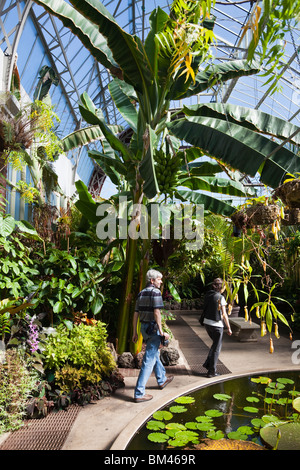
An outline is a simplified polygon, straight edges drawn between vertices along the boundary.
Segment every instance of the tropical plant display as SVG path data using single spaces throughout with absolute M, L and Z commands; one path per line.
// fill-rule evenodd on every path
M 35 185 L 29 187 L 20 183 L 17 189 L 34 205 L 34 225 L 0 214 L 0 337 L 8 351 L 22 350 L 20 371 L 27 400 L 25 408 L 22 396 L 20 409 L 32 417 L 44 416 L 54 407 L 65 407 L 74 402 L 84 403 L 103 396 L 122 385 L 111 350 L 107 346 L 108 334 L 112 334 L 119 354 L 132 348 L 130 326 L 135 297 L 143 285 L 150 262 L 164 273 L 165 297 L 180 303 L 180 296 L 189 300 L 199 296 L 199 288 L 217 276 L 225 276 L 229 302 L 242 300 L 246 321 L 251 321 L 254 311 L 261 321 L 263 335 L 270 333 L 270 353 L 274 350 L 272 334 L 279 338 L 278 319 L 289 327 L 288 316 L 277 306 L 277 302 L 288 305 L 289 314 L 294 312 L 293 303 L 276 293 L 282 285 L 283 275 L 269 260 L 270 250 L 283 245 L 284 208 L 280 200 L 256 198 L 255 192 L 242 184 L 241 175 L 259 176 L 261 182 L 271 188 L 279 187 L 288 170 L 296 175 L 300 168 L 299 155 L 279 144 L 294 135 L 292 143 L 299 146 L 300 140 L 296 126 L 263 112 L 225 103 L 187 105 L 185 100 L 226 81 L 262 72 L 262 65 L 269 65 L 266 85 L 275 90 L 279 78 L 274 72 L 274 58 L 283 57 L 281 29 L 290 27 L 288 17 L 294 4 L 293 0 L 276 0 L 277 10 L 271 9 L 269 0 L 264 0 L 264 11 L 257 7 L 256 21 L 244 27 L 254 32 L 248 59 L 217 63 L 213 55 L 214 21 L 209 2 L 174 0 L 168 14 L 158 6 L 150 15 L 150 30 L 145 42 L 123 30 L 99 0 L 35 0 L 75 33 L 97 61 L 111 72 L 110 94 L 125 123 L 123 127 L 109 124 L 85 91 L 80 97 L 79 110 L 87 126 L 67 136 L 60 143 L 53 133 L 54 121 L 58 118 L 43 101 L 35 101 L 30 115 L 22 113 L 10 122 L 3 121 L 0 127 L 0 141 L 6 146 L 7 160 L 15 165 L 27 163 Z M 45 195 L 57 187 L 57 177 L 48 163 L 62 151 L 66 152 L 96 140 L 100 142 L 101 150 L 89 150 L 89 157 L 98 164 L 116 187 L 116 193 L 108 200 L 94 199 L 83 181 L 76 181 L 78 198 L 73 206 L 59 212 L 45 203 Z M 176 447 L 198 442 L 200 431 L 203 439 L 218 440 L 226 436 L 214 427 L 213 419 L 221 416 L 219 412 L 208 410 L 194 422 L 166 424 L 174 415 L 184 413 L 188 397 L 178 399 L 170 409 L 156 414 L 148 429 L 154 432 L 150 440 Z M 154 241 L 150 235 L 152 208 L 155 204 L 168 206 L 203 205 L 205 221 L 203 247 L 196 251 L 187 249 L 187 237 L 177 240 L 174 236 L 176 217 L 171 215 L 169 221 L 171 236 L 166 240 L 161 233 Z M 249 199 L 240 209 L 243 218 L 235 221 L 243 233 L 239 239 L 228 235 L 237 212 L 231 198 L 236 196 Z M 260 220 L 253 223 L 254 213 L 246 212 L 255 203 L 255 213 L 267 207 L 273 213 L 265 228 Z M 40 71 L 40 79 L 49 72 L 50 82 L 35 95 L 42 100 L 56 79 L 46 67 Z M 6 384 L 13 380 L 15 372 L 0 363 L 0 371 Z M 264 414 L 272 415 L 275 396 L 283 383 L 279 381 L 274 385 L 268 385 L 274 396 L 269 408 Z M 36 125 L 33 132 L 19 136 L 25 118 Z M 227 438 L 241 440 L 253 433 L 246 427 Z M 142 235 L 142 207 L 146 209 L 148 224 L 146 234 Z M 284 418 L 294 426 L 300 419 L 289 410 Z M 113 235 L 105 238 L 103 227 L 114 227 Z M 20 425 L 19 419 L 16 425 L 4 424 L 5 431 Z M 5 415 L 11 411 L 5 402 Z
M 248 25 L 254 33 L 249 60 L 232 61 L 219 65 L 211 65 L 213 55 L 211 46 L 214 42 L 214 19 L 211 15 L 209 3 L 173 1 L 169 15 L 159 7 L 150 15 L 150 31 L 143 45 L 136 36 L 130 35 L 122 29 L 101 2 L 73 0 L 69 3 L 63 1 L 37 0 L 38 4 L 57 17 L 79 38 L 94 57 L 109 70 L 113 78 L 108 87 L 115 104 L 131 131 L 129 145 L 125 144 L 112 130 L 105 121 L 102 111 L 96 108 L 86 93 L 82 95 L 79 105 L 82 117 L 91 126 L 80 132 L 81 143 L 86 142 L 97 133 L 106 138 L 102 140 L 103 152 L 93 151 L 89 154 L 105 171 L 118 188 L 120 194 L 123 190 L 134 204 L 145 203 L 161 194 L 167 196 L 173 195 L 180 200 L 204 205 L 207 210 L 229 216 L 234 212 L 233 208 L 227 203 L 198 192 L 199 189 L 231 195 L 245 194 L 245 190 L 235 178 L 232 169 L 254 176 L 258 171 L 262 182 L 273 187 L 277 185 L 286 171 L 281 161 L 288 161 L 295 172 L 299 168 L 299 157 L 266 136 L 272 134 L 281 139 L 287 139 L 295 129 L 289 124 L 259 111 L 231 105 L 216 104 L 185 106 L 171 115 L 170 110 L 171 102 L 193 96 L 217 83 L 258 72 L 268 53 L 274 58 L 280 45 L 279 27 L 287 27 L 288 19 L 286 12 L 292 8 L 291 2 L 277 1 L 278 15 L 277 21 L 268 1 L 264 2 L 264 13 L 258 12 L 256 24 Z M 127 241 L 123 292 L 120 302 L 118 334 L 118 347 L 120 352 L 128 348 L 129 325 L 133 294 L 132 288 L 136 264 L 142 266 L 140 274 L 142 280 L 147 268 L 147 256 L 150 244 L 129 237 Z M 225 164 L 233 178 L 225 181 L 216 177 L 212 167 L 208 170 L 195 160 L 204 155 L 210 156 Z M 79 205 L 95 224 L 98 220 L 95 214 L 96 207 L 85 195 Z M 78 145 L 78 135 L 73 134 L 64 140 L 67 148 Z M 274 35 L 266 35 L 261 25 L 269 21 Z M 185 151 L 180 149 L 181 140 L 189 143 L 191 147 Z M 133 214 L 132 218 L 139 226 L 139 214 Z M 169 162 L 161 173 L 164 159 Z M 239 159 L 242 147 L 245 158 Z M 259 50 L 259 62 L 255 54 Z M 172 177 L 169 167 L 172 161 Z M 274 151 L 271 159 L 267 157 Z

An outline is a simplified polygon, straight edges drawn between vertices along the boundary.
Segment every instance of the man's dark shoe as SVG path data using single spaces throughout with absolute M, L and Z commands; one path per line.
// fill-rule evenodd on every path
M 210 378 L 221 375 L 218 373 L 208 373 L 206 376 L 206 377 Z
M 159 386 L 159 390 L 160 388 L 161 390 L 167 386 L 174 378 L 174 376 L 169 376 L 163 384 Z
M 149 394 L 145 394 L 144 396 L 138 398 L 134 398 L 134 402 L 136 403 L 148 401 L 152 399 L 153 397 L 153 396 Z

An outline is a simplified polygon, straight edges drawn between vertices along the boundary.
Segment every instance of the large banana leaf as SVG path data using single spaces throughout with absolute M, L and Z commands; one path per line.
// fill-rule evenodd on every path
M 134 132 L 137 132 L 138 113 L 136 108 L 132 102 L 129 98 L 127 93 L 132 90 L 128 90 L 123 91 L 124 89 L 122 83 L 119 79 L 115 79 L 109 83 L 108 87 L 112 98 L 121 114 Z
M 104 136 L 107 140 L 112 148 L 116 151 L 121 153 L 125 161 L 132 161 L 132 155 L 130 151 L 114 134 L 107 125 L 101 113 L 96 109 L 94 104 L 86 93 L 81 94 L 81 100 L 79 104 L 80 113 L 87 123 L 99 126 Z
M 218 82 L 223 82 L 227 81 L 231 79 L 237 79 L 241 77 L 255 74 L 259 72 L 260 70 L 259 64 L 245 60 L 233 60 L 222 63 L 218 65 L 211 65 L 203 71 L 198 72 L 196 76 L 195 84 L 191 85 L 182 98 L 189 97 L 202 92 L 211 87 Z
M 97 25 L 101 34 L 107 39 L 107 43 L 112 53 L 115 60 L 122 70 L 124 80 L 131 84 L 137 90 L 146 92 L 148 87 L 151 85 L 153 77 L 145 52 L 138 38 L 127 33 L 121 28 L 113 17 L 99 0 L 71 0 L 72 5 L 85 17 L 92 22 Z
M 79 211 L 91 222 L 95 224 L 99 221 L 99 217 L 96 216 L 97 206 L 96 202 L 94 201 L 87 188 L 85 184 L 81 181 L 77 181 L 75 184 L 79 197 L 75 204 Z
M 269 154 L 273 151 L 278 148 L 278 144 L 255 132 L 232 123 L 218 119 L 201 117 L 193 117 L 189 120 L 185 119 L 178 120 L 167 124 L 168 127 L 174 135 L 191 144 L 198 147 L 212 156 L 224 162 L 232 168 L 236 169 L 253 177 L 259 172 L 261 181 L 265 184 L 274 188 L 278 186 L 287 171 L 294 173 L 300 171 L 300 158 L 296 155 L 285 148 L 280 148 L 272 157 L 268 158 Z
M 257 132 L 269 135 L 285 140 L 294 134 L 300 128 L 287 121 L 259 110 L 248 108 L 241 106 L 224 103 L 211 103 L 199 105 L 184 106 L 183 111 L 187 116 L 207 116 L 229 121 Z M 299 146 L 300 143 L 300 132 L 289 141 Z
M 211 176 L 192 176 L 188 177 L 185 175 L 180 177 L 179 181 L 179 185 L 186 187 L 193 190 L 203 190 L 212 192 L 220 194 L 225 194 L 233 196 L 238 196 L 245 197 L 246 194 L 244 186 L 241 183 L 227 179 L 219 177 Z
M 150 199 L 156 196 L 159 190 L 155 170 L 154 165 L 154 161 L 153 152 L 156 147 L 156 143 L 157 137 L 154 132 L 148 124 L 146 131 L 148 141 L 146 144 L 146 153 L 140 165 L 139 170 L 144 182 L 143 190 L 146 196 Z
M 65 26 L 71 30 L 76 35 L 97 61 L 101 63 L 104 67 L 108 68 L 113 75 L 120 76 L 121 72 L 119 65 L 114 60 L 112 52 L 108 46 L 107 41 L 101 33 L 99 33 L 99 28 L 94 24 L 93 20 L 89 21 L 77 11 L 69 4 L 62 0 L 33 0 L 38 4 L 42 6 L 51 14 L 59 18 Z
M 209 211 L 215 214 L 224 215 L 222 216 L 230 217 L 236 210 L 236 208 L 228 203 L 219 199 L 217 199 L 209 195 L 200 193 L 196 191 L 186 190 L 177 190 L 174 195 L 179 199 L 183 201 L 187 201 L 191 202 L 195 204 L 204 205 L 205 210 Z

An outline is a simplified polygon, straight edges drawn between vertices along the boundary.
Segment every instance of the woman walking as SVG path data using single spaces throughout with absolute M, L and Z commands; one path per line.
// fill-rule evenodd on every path
M 230 336 L 232 333 L 226 311 L 226 302 L 224 297 L 222 294 L 225 288 L 224 283 L 221 278 L 216 278 L 212 284 L 212 289 L 207 292 L 204 301 L 204 319 L 203 323 L 209 336 L 213 342 L 208 354 L 207 358 L 203 366 L 208 370 L 207 377 L 213 377 L 218 375 L 216 368 L 219 355 L 221 351 L 224 327 L 224 323 L 227 328 L 227 332 Z

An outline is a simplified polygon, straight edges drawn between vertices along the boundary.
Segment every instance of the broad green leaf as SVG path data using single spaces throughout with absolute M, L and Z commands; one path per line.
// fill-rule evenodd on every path
M 243 407 L 244 411 L 251 413 L 257 413 L 259 412 L 258 408 L 254 407 L 244 407 L 244 409 Z
M 153 152 L 156 145 L 156 136 L 154 132 L 148 124 L 146 133 L 148 141 L 146 145 L 146 153 L 139 167 L 140 173 L 144 181 L 144 185 L 143 189 L 146 196 L 150 199 L 155 197 L 159 190 L 155 171 L 154 162 L 154 157 Z
M 184 430 L 186 429 L 184 425 L 180 423 L 177 423 L 173 422 L 171 423 L 167 423 L 166 425 L 166 429 L 170 429 L 169 430 L 173 429 L 173 430 L 175 429 L 179 431 Z
M 129 83 L 137 90 L 147 92 L 147 88 L 151 85 L 152 75 L 145 51 L 137 36 L 132 36 L 123 30 L 101 2 L 92 0 L 71 0 L 72 5 L 85 17 L 99 28 L 100 33 L 106 38 L 108 46 L 112 53 L 115 61 L 122 70 L 124 80 Z
M 300 171 L 300 158 L 292 152 L 285 148 L 281 148 L 271 157 L 267 158 L 271 153 L 279 147 L 277 143 L 260 134 L 236 124 L 214 118 L 197 116 L 186 119 L 176 120 L 166 125 L 172 134 L 193 145 L 200 148 L 209 155 L 222 161 L 227 164 L 232 168 L 253 177 L 259 172 L 261 181 L 266 184 L 276 188 L 287 171 L 295 172 Z
M 215 440 L 219 440 L 224 438 L 224 436 L 225 436 L 223 432 L 219 430 L 215 431 L 216 430 L 212 430 L 207 433 L 207 438 Z
M 179 185 L 186 187 L 192 190 L 199 190 L 212 192 L 220 194 L 224 194 L 234 196 L 239 196 L 246 197 L 246 192 L 244 186 L 240 183 L 224 178 L 212 176 L 196 176 L 192 175 L 188 177 L 185 175 L 179 176 Z
M 215 394 L 214 393 L 213 397 L 218 400 L 225 401 L 232 399 L 233 398 L 229 395 L 225 394 L 217 394 L 219 393 Z
M 246 400 L 250 403 L 258 403 L 260 401 L 259 398 L 250 396 L 245 398 L 247 399 Z
M 181 396 L 183 397 L 179 397 L 174 400 L 176 403 L 183 404 L 190 404 L 195 402 L 195 398 L 188 396 Z
M 198 116 L 216 118 L 231 122 L 259 133 L 266 134 L 284 140 L 291 137 L 298 129 L 297 126 L 287 121 L 262 111 L 237 105 L 234 105 L 226 103 L 206 103 L 206 104 L 186 106 L 183 107 L 183 112 L 188 116 Z M 300 132 L 291 139 L 292 144 L 300 145 Z
M 216 427 L 211 423 L 207 423 L 201 422 L 197 424 L 197 429 L 201 431 L 208 431 L 216 429 Z
M 115 78 L 114 80 L 109 83 L 108 87 L 112 98 L 121 114 L 126 121 L 134 132 L 137 132 L 137 127 L 138 115 L 137 110 L 129 98 L 125 93 L 120 80 Z
M 62 139 L 63 149 L 66 152 L 73 149 L 93 142 L 98 141 L 104 138 L 102 131 L 98 125 L 93 125 L 75 131 L 71 133 Z
M 103 117 L 102 113 L 97 110 L 94 104 L 85 91 L 80 98 L 79 109 L 82 116 L 87 123 L 94 125 L 99 125 L 100 129 L 112 148 L 116 151 L 121 153 L 125 161 L 130 161 L 132 158 L 131 153 L 125 145 L 114 134 L 108 126 L 105 121 Z
M 165 424 L 160 421 L 150 420 L 146 425 L 147 429 L 155 431 L 157 431 L 165 428 Z
M 170 412 L 173 413 L 182 413 L 186 411 L 188 411 L 186 410 L 188 409 L 183 406 L 177 405 L 179 406 L 173 406 L 169 408 Z
M 147 437 L 151 442 L 162 443 L 166 442 L 169 438 L 170 437 L 166 434 L 157 432 L 155 433 L 150 433 Z
M 153 417 L 154 419 L 162 421 L 163 420 L 168 420 L 172 419 L 173 415 L 168 411 L 156 411 L 153 415 Z
M 196 78 L 196 83 L 191 85 L 185 93 L 184 97 L 188 97 L 200 93 L 216 84 L 217 83 L 224 82 L 231 79 L 236 79 L 240 77 L 245 76 L 256 74 L 260 71 L 259 65 L 256 63 L 251 63 L 246 60 L 233 60 L 231 61 L 227 61 L 218 65 L 212 65 L 208 67 L 203 71 L 197 73 Z
M 292 404 L 294 409 L 299 413 L 300 413 L 300 397 L 296 398 L 295 400 L 293 400 Z
M 12 233 L 15 227 L 16 223 L 15 219 L 12 216 L 8 215 L 4 217 L 0 213 L 0 236 L 7 237 Z
M 235 431 L 228 433 L 227 436 L 229 439 L 236 440 L 247 440 L 248 437 L 247 434 L 244 434 L 238 431 Z
M 236 207 L 234 207 L 227 203 L 223 201 L 208 195 L 199 193 L 195 191 L 186 190 L 180 189 L 175 192 L 175 196 L 182 201 L 188 201 L 197 204 L 204 205 L 205 209 L 215 214 L 223 215 L 229 217 L 236 211 Z
M 168 290 L 169 289 L 171 294 L 176 302 L 181 302 L 181 299 L 176 289 L 169 279 L 167 282 L 168 286 Z
M 209 417 L 218 417 L 223 416 L 223 412 L 219 410 L 213 409 L 205 411 L 205 415 Z
M 70 4 L 62 0 L 39 0 L 35 0 L 36 3 L 42 6 L 51 14 L 59 18 L 65 26 L 71 30 L 80 40 L 93 56 L 113 74 L 120 75 L 120 69 L 113 57 L 112 52 L 108 46 L 107 41 L 101 33 L 99 33 L 99 27 L 92 21 L 87 20 L 84 16 L 81 15 L 78 9 L 74 9 Z
M 29 222 L 25 220 L 20 220 L 22 221 L 16 221 L 16 225 L 17 225 L 19 229 L 27 238 L 39 241 L 43 241 L 41 237 L 40 237 L 35 229 Z

